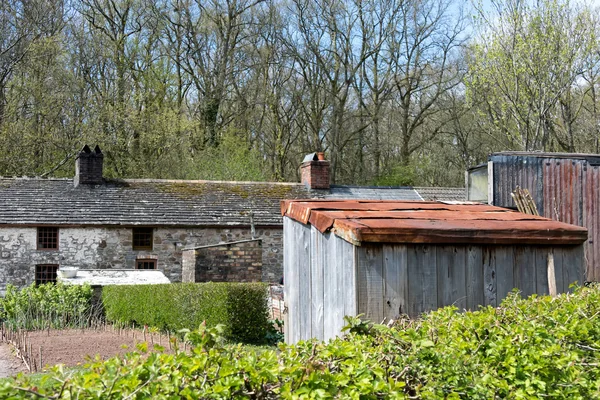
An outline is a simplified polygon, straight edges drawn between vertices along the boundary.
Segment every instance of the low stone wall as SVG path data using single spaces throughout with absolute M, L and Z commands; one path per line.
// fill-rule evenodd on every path
M 261 239 L 256 239 L 204 246 L 183 250 L 182 281 L 187 282 L 256 282 L 262 280 L 262 243 Z

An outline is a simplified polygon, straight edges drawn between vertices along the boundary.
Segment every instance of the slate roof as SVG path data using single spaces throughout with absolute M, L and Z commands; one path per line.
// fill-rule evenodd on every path
M 0 178 L 0 225 L 70 225 L 77 226 L 88 225 L 105 226 L 109 225 L 128 226 L 249 226 L 251 211 L 254 216 L 254 223 L 258 226 L 281 226 L 280 201 L 284 199 L 305 199 L 334 198 L 402 200 L 422 200 L 412 188 L 333 186 L 330 191 L 310 190 L 300 183 L 192 181 L 160 180 L 108 180 L 102 185 L 81 185 L 75 188 L 72 179 Z
M 434 187 L 414 187 L 415 190 L 420 196 L 424 201 L 467 201 L 466 192 L 465 188 Z
M 423 200 L 413 188 L 409 187 L 379 187 L 357 186 L 344 186 L 332 185 L 330 189 L 330 193 L 324 196 L 326 199 L 358 199 L 381 200 L 411 200 L 418 201 Z

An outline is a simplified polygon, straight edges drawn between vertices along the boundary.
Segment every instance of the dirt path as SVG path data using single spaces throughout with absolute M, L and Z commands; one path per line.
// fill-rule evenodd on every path
M 16 375 L 19 372 L 25 372 L 26 368 L 20 359 L 19 359 L 13 354 L 13 350 L 11 346 L 5 343 L 0 343 L 0 378 L 3 378 Z

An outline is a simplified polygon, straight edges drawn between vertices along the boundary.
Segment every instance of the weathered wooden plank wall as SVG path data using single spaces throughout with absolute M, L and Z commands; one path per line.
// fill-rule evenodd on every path
M 412 316 L 418 315 L 424 310 L 429 310 L 437 308 L 438 301 L 437 298 L 437 267 L 435 246 L 429 245 L 408 245 L 408 284 L 409 288 L 408 293 L 409 302 L 408 307 L 408 314 Z
M 299 308 L 298 287 L 299 287 L 296 257 L 296 247 L 294 238 L 295 230 L 295 222 L 288 218 L 283 217 L 284 231 L 283 239 L 284 243 L 284 300 L 287 307 L 287 318 L 288 324 L 285 328 L 285 337 L 286 343 L 293 343 L 297 342 L 299 334 L 299 325 L 298 306 Z
M 344 278 L 343 284 L 345 289 L 344 292 L 344 315 L 354 316 L 358 314 L 357 299 L 357 291 L 356 264 L 355 260 L 357 256 L 356 247 L 350 243 L 336 236 L 334 236 L 337 246 L 339 246 L 339 253 L 341 253 L 339 260 L 342 266 L 342 271 Z
M 354 246 L 332 233 L 321 234 L 317 229 L 285 217 L 284 222 L 284 260 L 285 300 L 288 310 L 288 325 L 286 329 L 286 342 L 291 343 L 312 338 L 327 340 L 340 334 L 345 315 L 365 314 L 365 318 L 375 322 L 396 318 L 404 313 L 414 318 L 427 311 L 452 304 L 460 309 L 475 310 L 481 305 L 498 306 L 513 288 L 521 290 L 524 295 L 549 293 L 551 287 L 556 287 L 557 292 L 566 292 L 572 282 L 584 282 L 584 246 L 545 247 L 541 246 L 506 246 L 379 244 L 366 243 L 361 246 Z M 552 255 L 554 266 L 554 281 L 549 283 L 548 254 Z
M 407 313 L 408 295 L 408 253 L 406 245 L 383 245 L 383 263 L 384 285 L 384 317 L 388 319 L 395 319 L 400 315 Z
M 326 264 L 325 259 L 327 254 L 323 247 L 326 247 L 329 236 L 322 235 L 315 227 L 311 227 L 310 238 L 311 249 L 310 276 L 310 281 L 311 289 L 310 293 L 311 313 L 312 318 L 311 323 L 311 334 L 315 337 L 323 337 L 324 333 L 324 305 L 325 307 L 324 296 L 325 272 L 324 267 Z
M 474 310 L 480 305 L 485 304 L 484 270 L 483 267 L 483 252 L 481 247 L 477 246 L 467 246 L 466 279 L 466 305 L 467 309 Z
M 415 317 L 427 311 L 454 304 L 460 310 L 475 310 L 480 306 L 499 306 L 504 298 L 515 288 L 521 291 L 524 297 L 536 293 L 549 294 L 548 253 L 552 254 L 554 261 L 554 286 L 559 294 L 569 290 L 569 285 L 577 280 L 580 285 L 584 278 L 583 263 L 583 246 L 547 247 L 525 246 L 471 246 L 459 245 L 453 246 L 389 245 L 367 244 L 356 248 L 358 253 L 358 313 L 364 314 L 366 319 L 376 322 L 396 318 L 402 313 Z
M 311 287 L 312 283 L 311 268 L 311 227 L 288 219 L 284 217 L 284 246 L 293 251 L 284 251 L 284 300 L 288 309 L 288 317 L 289 329 L 286 329 L 286 342 L 292 343 L 312 337 L 312 300 Z
M 323 261 L 327 263 L 324 274 L 324 298 L 322 299 L 323 303 L 324 317 L 324 334 L 323 338 L 329 338 L 335 336 L 334 326 L 331 322 L 336 310 L 337 298 L 337 283 L 338 265 L 333 258 L 335 257 L 333 243 L 336 239 L 335 235 L 328 234 L 322 236 L 327 238 L 326 246 L 322 246 L 321 248 L 324 254 Z M 321 299 L 316 300 L 321 302 Z
M 318 242 L 321 250 L 327 255 L 323 259 L 324 264 L 323 287 L 323 336 L 313 335 L 315 337 L 325 340 L 331 339 L 339 335 L 345 323 L 344 316 L 349 315 L 357 315 L 356 298 L 356 278 L 354 254 L 354 246 L 331 233 L 319 234 L 322 240 Z
M 339 335 L 344 324 L 344 315 L 357 315 L 356 294 L 355 250 L 353 245 L 330 233 L 322 234 L 315 228 L 292 220 L 286 217 L 284 221 L 284 288 L 288 325 L 285 330 L 287 344 L 312 338 L 326 340 Z
M 383 264 L 383 253 L 381 245 L 366 245 L 359 248 L 358 255 L 358 306 L 359 310 L 368 310 L 369 315 L 371 320 L 378 323 L 382 321 L 384 317 L 383 303 L 384 293 Z

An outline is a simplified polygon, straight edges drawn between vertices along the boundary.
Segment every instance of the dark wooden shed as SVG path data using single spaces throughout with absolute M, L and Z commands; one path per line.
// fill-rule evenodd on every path
M 327 340 L 339 334 L 344 324 L 343 316 L 364 314 L 365 318 L 377 322 L 404 314 L 414 317 L 424 312 L 448 305 L 455 305 L 460 309 L 476 309 L 481 305 L 497 306 L 514 287 L 525 295 L 567 292 L 571 283 L 583 281 L 583 245 L 588 231 L 584 228 L 483 204 L 446 204 L 438 202 L 358 201 L 309 201 L 295 200 L 282 202 L 282 213 L 284 217 L 284 259 L 285 299 L 288 310 L 288 324 L 286 328 L 286 342 L 291 343 L 310 338 Z
M 530 192 L 540 215 L 559 221 L 586 227 L 588 231 L 588 240 L 585 245 L 586 273 L 586 280 L 600 282 L 600 154 L 550 153 L 520 152 L 501 152 L 489 155 L 488 163 L 467 171 L 467 182 L 470 199 L 475 200 L 487 200 L 489 204 L 502 207 L 516 207 L 511 195 L 517 186 Z M 487 196 L 482 199 L 473 196 L 487 189 Z

